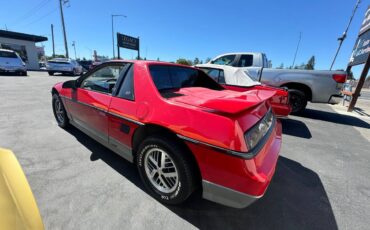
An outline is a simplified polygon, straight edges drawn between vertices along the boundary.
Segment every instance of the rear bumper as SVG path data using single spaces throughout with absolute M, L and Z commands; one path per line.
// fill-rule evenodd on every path
M 255 157 L 251 159 L 245 159 L 225 154 L 198 144 L 187 142 L 188 146 L 194 154 L 201 172 L 202 179 L 203 193 L 204 198 L 230 207 L 239 208 L 245 208 L 264 195 L 275 172 L 275 169 L 281 145 L 281 124 L 278 120 L 267 141 Z
M 17 73 L 21 72 L 25 72 L 28 70 L 24 67 L 14 67 L 10 68 L 4 67 L 0 67 L 0 73 L 12 73 L 19 72 Z
M 263 196 L 254 196 L 243 193 L 211 182 L 204 180 L 202 181 L 203 193 L 203 198 L 223 205 L 235 208 L 240 208 L 238 209 L 244 208 L 250 205 L 257 200 Z

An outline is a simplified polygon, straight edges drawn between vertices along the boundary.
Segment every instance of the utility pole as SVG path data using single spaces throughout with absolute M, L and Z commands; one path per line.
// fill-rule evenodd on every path
M 336 60 L 338 54 L 341 48 L 342 44 L 345 39 L 347 35 L 348 30 L 352 21 L 356 11 L 361 1 L 362 0 L 357 0 L 357 2 L 351 16 L 348 24 L 346 28 L 341 37 L 338 38 L 339 44 L 339 45 L 336 52 L 331 65 L 330 68 L 331 71 Z
M 74 48 L 74 52 L 75 60 L 77 60 L 76 53 L 76 45 L 74 40 L 72 43 L 72 45 Z
M 299 47 L 301 39 L 301 33 L 300 31 L 299 38 L 297 46 L 294 57 L 292 67 L 293 69 L 294 67 L 295 62 Z
M 54 59 L 55 55 L 55 51 L 54 36 L 54 29 L 53 24 L 51 24 L 51 28 L 52 42 L 52 48 L 53 52 L 52 56 Z
M 359 96 L 360 96 L 360 93 L 363 86 L 368 72 L 370 67 L 370 54 L 368 54 L 367 61 L 366 59 L 365 65 L 363 69 L 358 83 L 356 87 L 356 89 L 353 95 L 352 94 L 352 99 L 349 106 L 347 111 L 350 112 L 352 112 Z
M 113 55 L 113 60 L 115 57 L 115 49 L 114 34 L 114 17 L 122 17 L 127 18 L 127 16 L 126 15 L 118 14 L 120 15 L 116 14 L 117 15 L 112 14 L 111 17 L 112 34 L 112 39 Z
M 63 32 L 64 37 L 64 41 L 66 56 L 66 58 L 69 58 L 68 47 L 67 39 L 66 34 L 65 24 L 64 22 L 63 5 L 64 4 L 68 2 L 69 0 L 59 0 L 60 8 L 61 19 Z M 63 1 L 63 3 L 61 2 Z

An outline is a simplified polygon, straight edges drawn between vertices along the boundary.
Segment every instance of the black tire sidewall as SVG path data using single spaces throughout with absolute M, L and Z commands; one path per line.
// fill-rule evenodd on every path
M 56 94 L 53 94 L 52 99 L 52 103 L 53 113 L 55 118 L 58 125 L 59 126 L 63 128 L 67 127 L 68 125 L 68 118 L 66 112 L 66 111 L 60 97 Z M 63 122 L 60 122 L 57 116 L 55 109 L 55 103 L 58 99 L 59 100 L 62 106 L 63 110 Z
M 295 114 L 299 113 L 303 111 L 307 105 L 307 98 L 304 92 L 303 92 L 299 90 L 293 89 L 289 89 L 289 92 L 291 99 L 293 95 L 296 97 L 300 97 L 301 102 L 301 106 L 297 109 L 293 109 L 293 104 L 291 100 L 292 106 L 292 113 Z
M 141 144 L 139 148 L 137 153 L 136 162 L 140 176 L 146 188 L 153 197 L 158 200 L 164 203 L 169 204 L 179 204 L 185 201 L 190 195 L 194 189 L 194 177 L 191 171 L 190 162 L 180 154 L 186 154 L 183 149 L 175 143 L 167 139 L 159 137 L 149 137 Z M 148 151 L 153 148 L 158 148 L 164 150 L 173 160 L 178 172 L 179 182 L 176 189 L 172 192 L 167 194 L 160 191 L 154 187 L 148 178 L 145 171 L 144 161 L 145 157 Z

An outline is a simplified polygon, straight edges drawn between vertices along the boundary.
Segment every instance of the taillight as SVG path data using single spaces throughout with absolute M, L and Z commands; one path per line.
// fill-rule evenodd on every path
M 335 74 L 332 76 L 334 80 L 338 83 L 345 83 L 346 81 L 346 74 Z

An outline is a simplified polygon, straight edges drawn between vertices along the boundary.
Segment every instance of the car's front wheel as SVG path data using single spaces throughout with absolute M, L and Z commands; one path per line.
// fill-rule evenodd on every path
M 53 94 L 52 99 L 53 112 L 56 120 L 59 126 L 63 128 L 66 128 L 69 124 L 69 122 L 66 111 L 60 98 L 57 94 Z
M 137 166 L 142 180 L 145 186 L 152 196 L 163 203 L 170 204 L 179 204 L 183 202 L 191 195 L 195 188 L 196 182 L 196 171 L 194 168 L 194 164 L 189 158 L 185 149 L 171 138 L 159 136 L 151 136 L 143 141 L 138 150 L 138 154 L 136 158 Z

